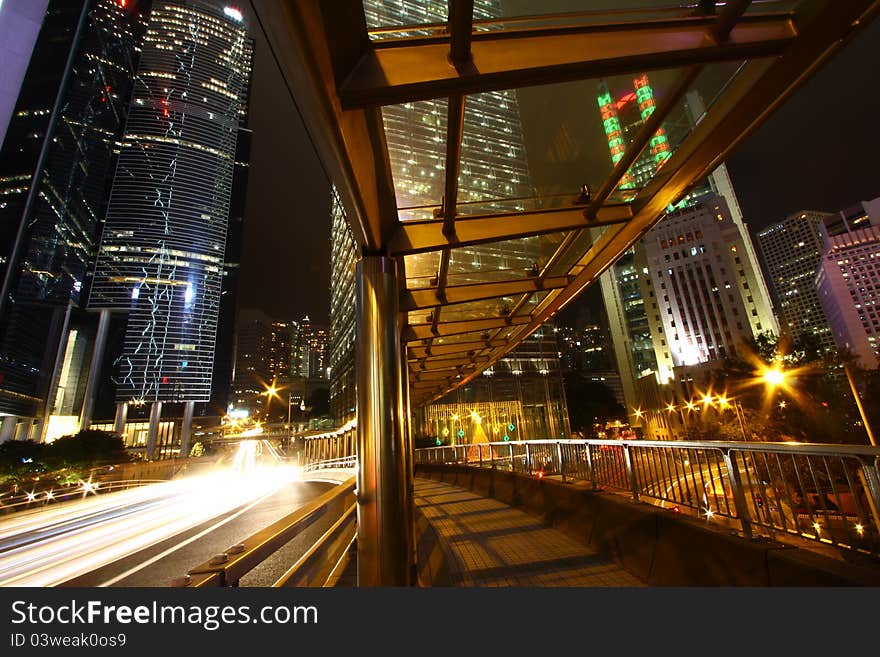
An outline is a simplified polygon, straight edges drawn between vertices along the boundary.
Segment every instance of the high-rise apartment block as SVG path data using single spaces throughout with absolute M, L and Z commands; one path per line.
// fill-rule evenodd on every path
M 872 369 L 880 366 L 880 225 L 866 225 L 865 227 L 826 237 L 825 248 L 815 278 L 815 283 L 819 300 L 827 318 L 834 338 L 838 346 L 846 349 L 854 355 L 861 367 Z
M 815 275 L 824 249 L 823 226 L 836 218 L 834 214 L 812 211 L 801 211 L 760 231 L 757 238 L 767 275 L 766 279 L 771 289 L 779 318 L 781 332 L 792 338 L 810 336 L 822 350 L 834 348 L 835 342 L 815 287 Z

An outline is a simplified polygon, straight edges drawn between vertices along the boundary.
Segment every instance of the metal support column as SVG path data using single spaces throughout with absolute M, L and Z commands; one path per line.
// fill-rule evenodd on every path
M 181 444 L 179 456 L 186 459 L 189 455 L 192 430 L 192 423 L 194 411 L 194 401 L 187 401 L 184 407 L 184 414 L 181 432 Z
M 55 409 L 56 398 L 58 390 L 59 380 L 62 364 L 68 341 L 68 329 L 73 303 L 69 301 L 61 320 L 61 327 L 52 371 L 48 383 L 48 388 L 38 432 L 38 442 L 45 441 L 50 418 Z M 56 309 L 56 313 L 61 311 Z
M 13 439 L 15 433 L 16 425 L 18 419 L 16 416 L 8 415 L 2 418 L 2 422 L 0 422 L 0 443 L 3 443 L 9 440 Z
M 114 433 L 122 437 L 125 431 L 125 427 L 127 419 L 128 402 L 117 403 L 114 425 Z
M 405 451 L 407 446 L 406 423 L 402 416 L 401 387 L 401 334 L 398 322 L 399 286 L 397 264 L 393 258 L 369 255 L 362 258 L 356 265 L 356 350 L 358 470 L 357 475 L 358 500 L 357 533 L 358 557 L 358 586 L 407 586 L 410 582 L 410 539 L 412 530 L 408 525 L 410 500 L 408 496 Z
M 154 455 L 160 419 L 161 417 L 162 402 L 154 402 L 151 407 L 145 457 L 148 460 L 152 459 Z
M 80 430 L 88 429 L 91 423 L 97 391 L 101 363 L 105 348 L 110 319 L 110 311 L 104 308 L 100 313 L 99 322 L 91 359 L 80 422 Z

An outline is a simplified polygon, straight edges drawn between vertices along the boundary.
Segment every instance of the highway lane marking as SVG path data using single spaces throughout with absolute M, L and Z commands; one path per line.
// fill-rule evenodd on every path
M 186 540 L 168 549 L 146 561 L 111 579 L 95 586 L 99 587 L 108 587 L 121 580 L 137 572 L 211 532 L 241 515 L 266 499 L 280 492 L 275 490 L 254 501 L 234 514 L 218 522 Z

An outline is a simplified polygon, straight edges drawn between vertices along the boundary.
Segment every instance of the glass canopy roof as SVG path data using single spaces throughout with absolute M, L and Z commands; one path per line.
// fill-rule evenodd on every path
M 401 297 L 413 404 L 425 403 L 472 379 L 523 340 L 579 294 L 679 202 L 700 191 L 706 177 L 822 63 L 880 11 L 872 0 L 747 1 L 670 3 L 659 0 L 299 0 L 293 3 L 260 3 L 257 9 L 271 46 L 339 193 L 359 248 L 401 258 L 407 283 Z

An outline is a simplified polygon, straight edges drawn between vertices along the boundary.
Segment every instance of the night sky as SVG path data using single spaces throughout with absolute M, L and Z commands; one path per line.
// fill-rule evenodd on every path
M 880 114 L 880 85 L 876 85 L 877 67 L 880 62 L 880 21 L 875 21 L 802 87 L 794 96 L 736 150 L 727 163 L 747 223 L 753 232 L 802 209 L 833 211 L 880 195 L 880 132 L 875 125 Z M 309 314 L 313 322 L 328 323 L 329 310 L 329 183 L 255 20 L 251 22 L 256 42 L 250 121 L 254 134 L 245 227 L 239 307 L 259 308 L 275 319 L 297 319 Z M 530 122 L 529 112 L 542 112 L 540 87 L 520 95 L 524 123 Z M 529 157 L 547 157 L 526 140 Z

